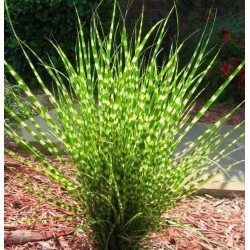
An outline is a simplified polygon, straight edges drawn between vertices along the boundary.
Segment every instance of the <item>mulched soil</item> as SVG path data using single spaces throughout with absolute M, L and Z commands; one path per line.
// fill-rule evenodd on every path
M 243 197 L 232 196 L 228 198 L 218 199 L 207 194 L 206 196 L 195 196 L 185 199 L 174 209 L 163 215 L 165 219 L 173 220 L 174 222 L 170 224 L 170 227 L 162 230 L 159 234 L 153 233 L 147 239 L 150 244 L 150 249 L 187 250 L 200 249 L 198 250 L 229 249 L 240 250 L 245 249 L 244 245 L 245 241 L 244 221 L 245 209 Z
M 185 250 L 213 250 L 224 250 L 228 249 L 237 250 L 243 250 L 245 242 L 245 198 L 237 196 L 232 194 L 230 197 L 221 198 L 217 198 L 209 196 L 194 196 L 185 199 L 174 209 L 163 214 L 163 221 L 167 221 L 169 225 L 162 225 L 163 229 L 159 232 L 151 232 L 142 242 L 142 248 L 148 249 Z M 42 176 L 35 171 L 22 164 L 5 154 L 4 174 L 5 188 L 4 214 L 5 218 L 5 233 L 18 230 L 38 230 L 39 232 L 52 231 L 54 236 L 51 240 L 31 242 L 21 245 L 15 245 L 5 246 L 4 250 L 33 250 L 37 249 L 44 250 L 65 250 L 96 249 L 91 236 L 91 231 L 88 227 L 84 232 L 76 228 L 76 224 L 84 223 L 66 211 L 38 198 L 22 188 L 19 183 L 23 181 L 11 171 L 14 170 L 27 176 L 33 181 L 40 183 L 45 186 L 61 197 L 66 199 L 70 199 L 64 191 L 57 185 L 49 182 L 46 178 Z M 233 107 L 219 104 L 211 108 L 205 117 L 200 122 L 213 123 L 221 116 L 227 113 Z M 245 119 L 244 114 L 245 110 L 243 106 L 231 117 L 227 124 L 237 124 Z M 18 148 L 14 148 L 31 161 L 33 159 Z M 201 100 L 196 106 L 193 115 L 203 105 Z M 15 147 L 14 143 L 7 143 L 7 147 Z
M 215 123 L 218 119 L 224 116 L 230 112 L 234 107 L 234 106 L 227 104 L 222 104 L 216 103 L 218 104 L 215 104 L 211 107 L 209 109 L 205 114 L 199 121 L 204 123 L 211 124 Z M 235 125 L 245 120 L 245 106 L 241 106 L 241 107 L 237 109 L 235 113 L 233 113 L 225 123 L 227 125 Z M 190 117 L 190 119 L 203 107 L 206 102 L 204 101 L 206 100 L 198 100 L 195 105 Z

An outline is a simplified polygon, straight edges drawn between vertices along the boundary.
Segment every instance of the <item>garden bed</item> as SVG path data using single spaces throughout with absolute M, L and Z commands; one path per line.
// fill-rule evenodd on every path
M 68 199 L 67 195 L 59 186 L 52 184 L 44 177 L 39 174 L 35 171 L 19 163 L 7 155 L 5 155 L 5 242 L 15 243 L 15 233 L 20 233 L 16 237 L 21 237 L 22 233 L 27 232 L 31 234 L 27 236 L 27 243 L 18 246 L 14 245 L 5 246 L 5 250 L 44 249 L 76 249 L 95 249 L 93 242 L 90 237 L 91 231 L 87 228 L 85 232 L 76 229 L 76 223 L 85 223 L 77 219 L 68 212 L 49 203 L 44 201 L 29 193 L 18 185 L 21 179 L 14 175 L 11 170 L 15 170 L 29 177 L 32 181 L 41 183 L 53 190 L 56 194 Z M 163 220 L 166 219 L 170 221 L 170 227 L 164 226 L 160 232 L 150 234 L 143 240 L 142 245 L 149 247 L 147 249 L 219 249 L 244 249 L 245 236 L 244 227 L 244 204 L 245 200 L 244 197 L 233 196 L 221 199 L 208 196 L 194 196 L 185 199 L 174 209 L 163 215 Z M 37 237 L 37 234 L 45 237 L 35 242 L 28 242 Z M 65 217 L 68 221 L 64 221 Z
M 226 115 L 227 114 L 232 110 L 234 106 L 229 104 L 225 104 L 217 103 L 208 109 L 208 110 L 205 114 L 200 120 L 199 122 L 208 123 L 206 124 L 211 124 L 215 123 L 218 119 Z M 245 120 L 245 106 L 241 106 L 235 113 L 233 113 L 225 123 L 227 125 L 235 125 Z M 191 114 L 191 118 L 206 104 L 205 100 L 201 99 L 197 101 Z
M 76 218 L 68 212 L 36 197 L 21 187 L 19 183 L 25 181 L 13 174 L 12 170 L 27 175 L 31 181 L 41 183 L 48 188 L 61 197 L 66 199 L 70 199 L 64 191 L 58 186 L 28 167 L 21 164 L 7 155 L 5 155 L 5 172 L 4 176 L 5 184 L 5 203 L 4 207 L 5 217 L 5 243 L 11 243 L 8 245 L 6 244 L 4 249 L 9 250 L 39 249 L 48 250 L 64 249 L 62 250 L 96 249 L 91 236 L 91 231 L 88 227 L 84 231 L 77 229 L 76 225 L 85 222 Z M 226 249 L 243 250 L 245 242 L 245 230 L 244 232 L 245 221 L 244 217 L 245 211 L 245 198 L 233 195 L 229 197 L 219 198 L 208 196 L 194 196 L 185 199 L 174 209 L 163 214 L 163 221 L 167 220 L 170 224 L 167 226 L 163 226 L 160 232 L 151 232 L 142 242 L 142 248 L 149 249 L 176 249 L 181 250 L 192 249 Z M 218 104 L 211 108 L 205 117 L 200 122 L 213 123 L 220 117 L 228 112 L 232 107 Z M 237 124 L 245 119 L 244 114 L 244 107 L 242 107 L 230 118 L 227 124 Z M 32 158 L 17 147 L 15 149 L 32 162 Z M 194 109 L 194 113 L 198 110 L 203 103 L 199 101 Z M 18 239 L 26 240 L 25 244 L 16 244 Z M 16 145 L 8 142 L 6 146 L 11 147 Z

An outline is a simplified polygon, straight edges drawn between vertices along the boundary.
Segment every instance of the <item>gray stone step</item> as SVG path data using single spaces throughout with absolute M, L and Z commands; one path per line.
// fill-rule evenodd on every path
M 219 196 L 224 196 L 233 193 L 242 195 L 245 191 L 245 161 L 235 166 L 231 169 L 221 173 L 217 175 L 206 184 L 202 188 L 198 193 L 201 194 L 207 194 Z M 181 151 L 184 148 L 191 143 L 204 131 L 211 125 L 202 123 L 197 123 L 188 133 L 185 137 L 180 145 L 177 149 L 177 152 Z M 245 159 L 245 138 L 243 138 L 237 142 L 232 148 L 232 149 L 241 147 L 242 149 L 239 150 L 226 157 L 218 163 L 223 167 L 231 163 Z M 246 127 L 242 126 L 232 134 L 224 141 L 219 149 L 223 148 L 229 144 L 236 136 L 244 132 L 245 128 Z M 230 125 L 224 125 L 220 131 L 219 134 L 223 135 L 234 126 Z M 204 173 L 205 176 L 209 173 Z
M 204 185 L 200 192 L 200 193 L 205 192 L 203 193 L 222 195 L 232 192 L 241 193 L 245 191 L 245 166 L 244 162 L 234 167 L 226 173 L 221 173 L 215 177 L 210 182 L 212 183 Z M 177 148 L 176 154 L 180 152 L 196 139 L 199 135 L 211 125 L 206 124 L 202 123 L 197 123 L 187 134 L 183 140 Z M 218 163 L 222 166 L 225 166 L 229 164 L 240 160 L 245 159 L 245 152 L 244 148 L 245 142 L 243 137 L 234 147 L 235 148 L 242 147 L 242 149 L 236 152 L 222 160 Z M 244 131 L 244 126 L 242 126 L 234 133 L 227 138 L 222 144 L 222 148 L 232 141 L 232 138 Z M 22 133 L 24 137 L 38 147 L 39 147 L 39 144 L 34 137 L 22 129 Z M 48 125 L 38 116 L 33 118 L 40 124 L 44 131 L 50 133 Z M 220 130 L 220 134 L 222 135 L 233 127 L 230 125 L 226 125 Z M 55 121 L 58 120 L 56 112 L 52 110 L 48 112 Z M 52 134 L 49 135 L 51 141 L 59 145 L 56 137 Z M 26 122 L 33 128 L 36 133 L 37 131 L 34 126 L 32 126 L 30 122 Z M 208 174 L 207 172 L 203 174 Z

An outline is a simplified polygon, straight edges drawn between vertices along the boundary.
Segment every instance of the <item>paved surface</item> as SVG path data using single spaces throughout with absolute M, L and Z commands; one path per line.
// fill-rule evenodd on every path
M 206 193 L 212 195 L 223 196 L 229 194 L 233 192 L 237 194 L 243 194 L 245 190 L 245 166 L 244 162 L 234 167 L 226 173 L 221 173 L 215 177 L 210 182 L 212 183 L 203 186 L 203 187 L 199 192 L 201 195 Z M 192 128 L 183 140 L 180 145 L 177 149 L 177 153 L 184 148 L 194 140 L 206 129 L 211 125 L 202 123 L 198 123 Z M 239 160 L 245 159 L 245 152 L 244 148 L 245 142 L 243 137 L 233 148 L 244 147 L 240 150 L 227 157 L 218 163 L 222 166 L 226 166 L 230 163 L 235 162 Z M 22 133 L 25 138 L 30 141 L 35 145 L 39 146 L 35 138 L 25 131 L 23 129 Z M 44 129 L 45 131 L 49 131 L 49 129 L 45 122 L 38 116 L 35 118 Z M 230 125 L 224 125 L 219 134 L 223 134 L 227 131 L 233 127 Z M 226 145 L 234 138 L 235 134 L 228 137 L 228 139 L 223 142 L 222 147 Z M 50 111 L 50 115 L 56 120 L 56 114 L 54 111 Z M 236 132 L 239 134 L 245 130 L 244 125 Z M 50 137 L 52 141 L 58 144 L 57 140 L 52 134 Z M 33 131 L 36 131 L 35 127 Z
M 208 194 L 212 195 L 223 196 L 229 194 L 233 192 L 236 194 L 243 194 L 245 190 L 245 162 L 242 162 L 232 168 L 225 173 L 223 172 L 219 174 L 211 180 L 210 179 L 210 183 L 204 185 L 202 189 L 198 192 L 201 194 Z M 239 161 L 245 159 L 245 138 L 240 139 L 231 149 L 235 149 L 241 147 L 243 148 L 222 159 L 219 163 L 222 167 L 234 162 Z M 207 129 L 210 125 L 202 123 L 197 123 L 189 132 L 183 140 L 179 147 L 178 147 L 177 151 L 180 151 L 189 144 L 193 142 L 203 131 Z M 234 137 L 242 133 L 246 129 L 242 125 L 236 132 L 232 134 L 222 143 L 221 148 L 223 148 L 231 142 Z M 224 134 L 234 126 L 231 125 L 224 125 L 222 129 L 218 132 L 222 135 Z

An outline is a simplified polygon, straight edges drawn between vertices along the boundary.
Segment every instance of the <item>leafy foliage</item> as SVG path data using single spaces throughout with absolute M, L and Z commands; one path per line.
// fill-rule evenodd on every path
M 239 64 L 245 57 L 245 45 L 244 16 L 233 16 L 232 18 L 228 18 L 221 21 L 220 26 L 221 30 L 216 34 L 219 41 L 218 43 L 224 42 L 223 43 L 219 59 L 216 62 L 211 68 L 209 73 L 206 78 L 206 81 L 212 89 L 216 88 L 218 86 L 218 82 L 223 81 Z M 244 93 L 245 89 L 245 69 L 243 68 L 234 79 L 229 86 L 225 92 L 221 95 L 219 100 L 222 102 L 230 103 L 238 103 L 242 101 L 245 97 Z M 216 42 L 214 39 L 212 42 Z
M 202 95 L 208 99 L 213 93 L 227 77 L 227 74 L 237 67 L 239 63 L 245 58 L 245 18 L 244 11 L 235 11 L 231 5 L 231 9 L 227 5 L 227 9 L 223 9 L 223 3 L 225 6 L 228 2 L 222 2 L 220 7 L 218 5 L 218 14 L 215 8 L 209 9 L 203 13 L 195 12 L 189 16 L 188 24 L 181 34 L 181 40 L 187 40 L 181 55 L 181 65 L 188 63 L 189 59 L 202 32 L 202 29 L 206 22 L 208 22 L 208 26 L 211 27 L 214 25 L 213 33 L 211 36 L 210 41 L 209 48 L 217 48 L 221 47 L 220 56 L 214 63 L 211 68 L 208 75 L 204 79 L 203 83 L 200 87 L 208 86 L 207 90 Z M 226 90 L 222 94 L 217 101 L 229 104 L 235 103 L 236 104 L 241 102 L 245 99 L 244 90 L 245 83 L 243 70 L 230 84 Z M 216 53 L 218 49 L 216 49 L 207 57 L 211 60 Z M 216 21 L 215 25 L 213 24 L 213 20 L 216 15 Z M 186 39 L 192 33 L 191 39 Z M 208 64 L 204 63 L 204 69 Z
M 72 63 L 74 63 L 74 57 L 77 34 L 76 24 L 75 5 L 79 12 L 79 16 L 83 24 L 87 35 L 89 32 L 90 24 L 89 20 L 91 19 L 93 9 L 95 9 L 99 3 L 99 1 L 93 0 L 45 0 L 41 1 L 35 0 L 28 0 L 24 1 L 20 0 L 9 0 L 9 8 L 12 15 L 12 22 L 21 40 L 27 43 L 28 42 L 30 47 L 44 60 L 48 62 L 48 54 L 53 63 L 58 69 L 63 70 L 63 66 L 56 53 L 51 46 L 47 39 L 53 40 L 53 42 L 60 44 L 60 45 Z M 4 33 L 5 37 L 4 50 L 4 56 L 20 74 L 22 74 L 25 80 L 29 86 L 39 85 L 35 79 L 33 74 L 10 27 L 7 17 L 5 13 L 5 28 Z M 104 30 L 108 28 L 111 15 L 113 0 L 104 0 L 99 9 L 99 14 L 102 19 Z M 47 87 L 51 84 L 49 76 L 44 69 L 38 67 L 39 72 L 47 82 Z M 35 65 L 39 63 L 36 58 L 32 58 Z
M 21 90 L 19 86 L 17 85 L 10 85 L 8 81 L 5 78 L 4 80 L 4 104 L 8 106 L 10 109 L 15 110 L 15 112 L 19 117 L 22 120 L 24 120 L 28 118 L 28 117 L 21 107 L 19 105 L 16 99 L 16 96 L 21 94 Z M 11 127 L 17 131 L 21 127 L 17 125 L 20 124 L 14 119 L 6 112 L 4 114 L 4 121 L 9 124 L 10 124 Z M 32 115 L 34 115 L 35 114 L 29 106 L 29 105 L 28 101 L 22 100 L 22 102 Z M 6 138 L 9 138 L 7 137 L 9 136 L 5 135 Z
M 221 167 L 217 162 L 236 150 L 231 147 L 245 135 L 241 134 L 224 148 L 220 146 L 225 139 L 241 125 L 236 126 L 222 136 L 217 133 L 234 110 L 210 127 L 180 153 L 176 155 L 176 149 L 190 129 L 195 125 L 243 66 L 243 61 L 221 85 L 192 121 L 188 123 L 192 106 L 199 95 L 196 91 L 217 56 L 209 62 L 207 68 L 199 70 L 206 57 L 209 38 L 203 33 L 187 66 L 180 69 L 178 55 L 184 44 L 172 46 L 161 68 L 157 67 L 157 60 L 170 15 L 174 11 L 174 7 L 166 18 L 157 23 L 142 37 L 143 13 L 136 27 L 132 39 L 128 39 L 124 16 L 119 12 L 119 7 L 115 2 L 110 29 L 108 35 L 102 32 L 102 24 L 96 12 L 92 17 L 90 31 L 86 36 L 78 15 L 78 35 L 76 61 L 73 65 L 58 44 L 51 42 L 65 68 L 66 74 L 62 74 L 54 67 L 48 66 L 34 51 L 17 39 L 39 83 L 54 109 L 54 113 L 48 112 L 9 63 L 5 62 L 6 68 L 32 103 L 32 107 L 40 116 L 50 129 L 45 131 L 39 122 L 23 107 L 24 112 L 28 117 L 28 121 L 22 121 L 13 109 L 5 104 L 5 110 L 48 151 L 56 157 L 60 163 L 67 167 L 70 175 L 66 174 L 44 154 L 25 139 L 18 135 L 6 122 L 5 127 L 8 134 L 36 158 L 43 167 L 33 164 L 9 149 L 5 149 L 9 154 L 48 177 L 69 193 L 74 200 L 73 204 L 40 186 L 36 188 L 28 179 L 25 188 L 55 204 L 74 213 L 77 217 L 84 218 L 92 227 L 99 249 L 136 249 L 141 238 L 149 231 L 158 227 L 162 213 L 171 208 L 180 200 L 194 192 L 218 173 L 236 165 L 241 161 Z M 26 50 L 33 54 L 55 82 L 56 88 L 54 94 L 48 89 L 29 58 Z M 156 33 L 154 46 L 149 47 L 145 46 L 152 35 Z M 75 169 L 66 164 L 65 153 L 75 165 Z M 202 174 L 211 168 L 215 168 L 207 177 Z M 150 57 L 145 60 L 146 52 L 148 57 L 148 50 Z M 119 26 L 116 17 L 120 16 Z M 22 106 L 22 101 L 17 102 Z

